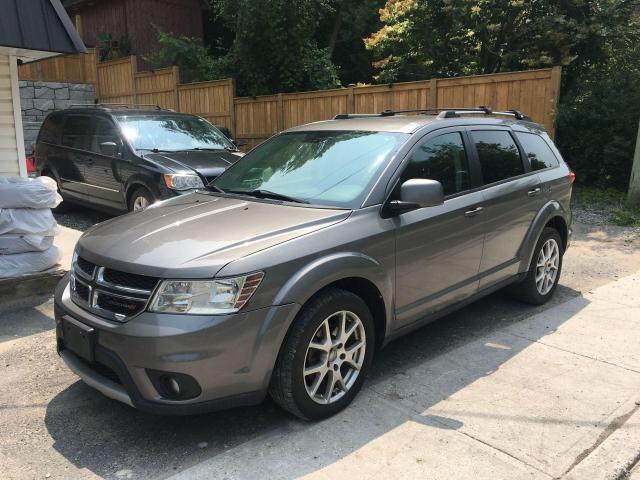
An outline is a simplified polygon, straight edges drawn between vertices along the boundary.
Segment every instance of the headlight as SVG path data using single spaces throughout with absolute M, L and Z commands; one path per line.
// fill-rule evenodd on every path
M 195 175 L 187 174 L 165 174 L 164 177 L 165 183 L 168 188 L 175 190 L 201 189 L 205 188 L 203 183 L 199 176 Z
M 149 311 L 161 313 L 207 315 L 224 314 L 237 312 L 246 304 L 258 287 L 264 275 L 261 271 L 246 276 L 199 281 L 177 280 L 166 280 L 161 283 L 150 304 Z

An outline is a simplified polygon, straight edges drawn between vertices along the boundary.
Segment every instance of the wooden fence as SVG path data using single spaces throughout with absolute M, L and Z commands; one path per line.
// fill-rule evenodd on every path
M 496 110 L 518 109 L 545 126 L 553 138 L 555 131 L 555 109 L 559 98 L 561 67 L 517 72 L 429 80 L 391 84 L 351 87 L 339 89 L 236 98 L 232 79 L 184 84 L 179 83 L 179 69 L 174 67 L 147 72 L 137 72 L 136 56 L 96 64 L 95 50 L 86 55 L 58 57 L 20 66 L 21 79 L 60 81 L 71 81 L 75 78 L 84 78 L 86 82 L 95 84 L 97 98 L 104 103 L 151 104 L 201 116 L 217 125 L 229 128 L 237 139 L 248 140 L 247 148 L 251 148 L 279 131 L 305 123 L 329 119 L 339 113 L 371 113 L 386 110 L 475 107 L 486 104 Z
M 18 69 L 20 80 L 41 81 L 75 83 L 96 83 L 96 75 L 97 53 L 95 49 L 88 49 L 87 54 L 57 56 L 42 60 L 28 63 L 20 65 Z

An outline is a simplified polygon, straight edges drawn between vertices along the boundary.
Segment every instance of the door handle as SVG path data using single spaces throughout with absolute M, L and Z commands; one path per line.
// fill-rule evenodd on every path
M 86 165 L 88 166 L 92 166 L 94 162 L 93 161 L 92 159 L 87 159 L 85 162 Z
M 537 188 L 528 191 L 527 194 L 530 197 L 532 197 L 539 194 L 541 192 L 541 188 L 537 187 Z
M 467 217 L 473 217 L 483 213 L 483 207 L 476 207 L 470 210 L 466 211 L 465 211 L 464 215 Z

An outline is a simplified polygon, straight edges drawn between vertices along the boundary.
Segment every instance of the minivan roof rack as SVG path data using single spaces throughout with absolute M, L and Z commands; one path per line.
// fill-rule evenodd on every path
M 397 114 L 411 113 L 424 114 L 436 114 L 439 119 L 460 117 L 462 115 L 472 114 L 489 115 L 510 116 L 516 118 L 517 120 L 532 121 L 530 117 L 516 110 L 498 111 L 493 111 L 489 106 L 480 106 L 477 108 L 451 108 L 444 108 L 410 109 L 404 110 L 386 110 L 376 114 L 339 114 L 334 117 L 334 120 L 342 120 L 352 118 L 375 117 L 380 117 L 393 116 Z
M 136 104 L 114 103 L 93 103 L 89 104 L 72 104 L 69 108 L 85 108 L 108 109 L 152 109 L 160 111 L 175 111 L 170 109 L 164 109 L 158 105 L 152 104 Z

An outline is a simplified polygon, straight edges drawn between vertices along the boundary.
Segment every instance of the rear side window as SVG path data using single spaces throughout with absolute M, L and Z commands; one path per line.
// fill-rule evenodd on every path
M 42 125 L 38 137 L 38 141 L 46 142 L 53 144 L 58 144 L 60 136 L 62 124 L 62 116 L 58 115 L 49 115 L 46 119 Z
M 524 173 L 524 166 L 517 146 L 512 136 L 506 131 L 472 131 L 472 137 L 475 144 L 481 166 L 484 184 L 489 184 L 520 175 Z
M 66 117 L 62 133 L 61 144 L 64 146 L 84 150 L 89 150 L 92 126 L 93 123 L 90 117 L 82 115 L 71 115 Z
M 558 166 L 558 161 L 551 149 L 544 139 L 538 135 L 529 133 L 519 132 L 515 133 L 520 142 L 531 165 L 533 171 Z
M 413 153 L 409 162 L 401 177 L 401 182 L 415 178 L 437 180 L 442 184 L 445 195 L 451 195 L 469 189 L 469 171 L 467 158 L 461 134 L 456 132 L 441 135 L 426 141 Z

